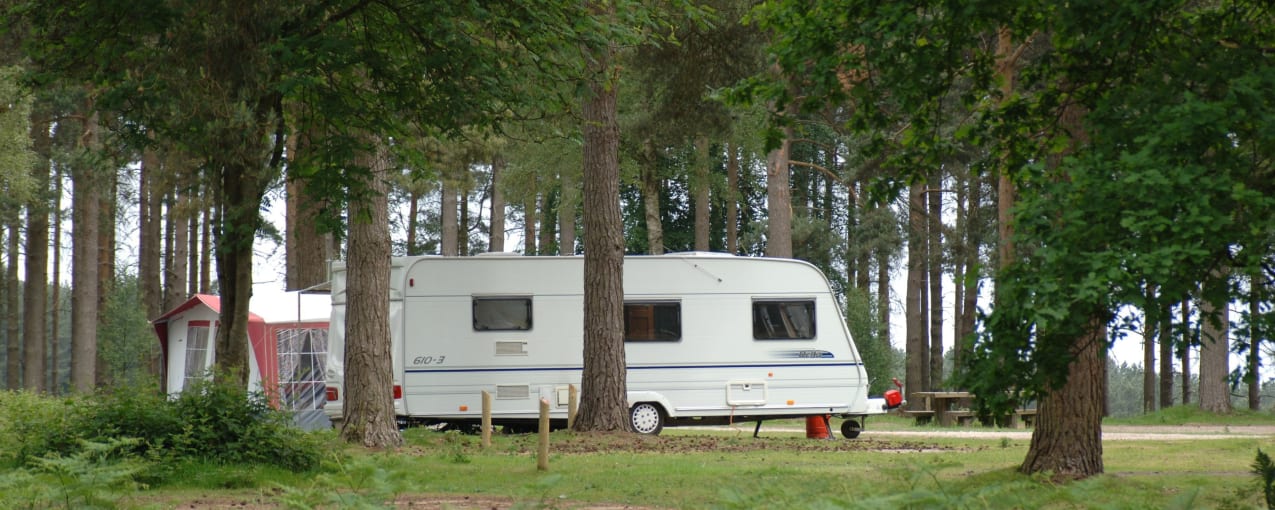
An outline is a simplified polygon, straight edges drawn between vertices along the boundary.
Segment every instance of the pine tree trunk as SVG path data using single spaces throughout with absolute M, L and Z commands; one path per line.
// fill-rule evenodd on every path
M 198 192 L 193 188 L 190 203 L 192 208 L 188 218 L 187 241 L 187 258 L 186 297 L 192 296 L 198 293 L 199 289 L 200 265 L 200 212 L 203 208 L 198 205 L 202 203 L 203 197 L 197 196 Z
M 569 256 L 576 254 L 576 211 L 579 204 L 579 195 L 576 182 L 571 172 L 563 172 L 560 179 L 561 185 L 560 201 L 558 205 L 559 243 L 559 255 Z
M 376 153 L 363 155 L 357 164 L 370 170 L 366 187 L 370 195 L 349 205 L 349 255 L 347 289 L 347 310 L 345 362 L 345 413 L 341 433 L 342 439 L 369 447 L 397 447 L 403 443 L 395 421 L 393 405 L 393 385 L 388 307 L 390 262 L 390 241 L 386 179 L 390 163 L 387 147 L 377 143 Z
M 768 217 L 766 251 L 766 256 L 780 258 L 792 258 L 792 201 L 790 183 L 790 145 L 794 134 L 792 127 L 784 127 L 784 136 L 779 147 L 771 151 L 767 157 L 767 205 Z
M 50 280 L 52 289 L 49 301 L 49 329 L 45 341 L 48 351 L 49 363 L 47 367 L 48 374 L 47 387 L 52 395 L 62 394 L 60 360 L 60 327 L 62 312 L 61 299 L 62 235 L 63 215 L 62 211 L 63 177 L 61 165 L 54 165 L 53 170 L 54 191 L 53 196 L 52 274 Z
M 533 189 L 523 203 L 524 212 L 523 233 L 523 254 L 529 256 L 537 254 L 537 194 L 534 189 L 533 183 Z
M 1223 414 L 1230 413 L 1232 409 L 1228 379 L 1230 374 L 1229 365 L 1229 303 L 1224 303 L 1219 306 L 1208 299 L 1203 297 L 1200 304 L 1201 336 L 1200 340 L 1199 381 L 1199 401 L 1201 409 L 1210 412 Z
M 885 249 L 880 249 L 877 255 L 877 282 L 876 303 L 878 315 L 879 336 L 885 343 L 887 347 L 892 347 L 890 337 L 891 330 L 890 325 L 891 308 L 890 299 L 890 261 Z
M 624 244 L 619 193 L 619 136 L 617 118 L 616 83 L 604 82 L 619 74 L 614 68 L 615 48 L 609 44 L 602 48 L 586 49 L 586 60 L 591 75 L 582 107 L 584 144 L 583 157 L 585 243 L 584 258 L 584 343 L 580 409 L 574 425 L 576 431 L 633 431 L 628 415 L 626 362 L 623 334 L 623 264 Z M 611 5 L 593 0 L 590 7 L 597 12 L 615 8 Z
M 1143 408 L 1145 413 L 1155 412 L 1157 401 L 1156 395 L 1157 385 L 1157 377 L 1155 367 L 1155 358 L 1156 350 L 1155 339 L 1158 334 L 1159 321 L 1155 319 L 1159 307 L 1155 304 L 1156 287 L 1148 284 L 1147 289 L 1149 307 L 1154 306 L 1156 310 L 1148 309 L 1144 312 L 1145 322 L 1143 336 L 1144 349 L 1143 356 Z
M 1061 386 L 1047 389 L 1046 395 L 1039 402 L 1037 419 L 1026 458 L 1019 470 L 1025 474 L 1050 472 L 1056 480 L 1081 479 L 1100 474 L 1104 471 L 1101 438 L 1102 402 L 1106 384 L 1103 355 L 1106 343 L 1106 326 L 1095 320 L 1087 338 L 1079 338 L 1073 344 L 1074 358 L 1068 367 L 1067 379 Z
M 5 290 L 4 294 L 5 302 L 5 336 L 10 345 L 16 346 L 21 344 L 21 318 L 22 285 L 20 280 L 17 262 L 21 245 L 20 240 L 21 233 L 20 218 L 16 215 L 6 224 L 7 236 L 6 249 L 9 263 L 5 267 Z M 22 377 L 24 386 L 31 391 L 42 391 L 43 375 L 42 370 L 30 368 L 23 357 Z M 13 360 L 17 360 L 30 353 L 14 353 Z M 15 369 L 14 374 L 19 373 Z
M 711 149 L 709 139 L 701 135 L 695 139 L 696 156 L 694 168 L 694 176 L 691 181 L 694 206 L 694 251 L 710 251 L 710 173 L 712 161 L 710 161 Z
M 929 296 L 929 364 L 931 388 L 936 389 L 942 387 L 944 358 L 943 331 L 942 266 L 943 251 L 942 240 L 942 193 L 936 189 L 926 192 L 928 211 L 927 232 Z M 935 172 L 933 179 L 936 186 L 942 182 L 940 172 Z
M 205 206 L 202 212 L 203 220 L 201 224 L 201 255 L 199 292 L 206 294 L 211 293 L 211 277 L 214 260 L 212 249 L 212 227 L 217 218 L 221 217 L 218 206 L 210 200 Z M 209 195 L 216 196 L 215 192 Z M 329 248 L 328 253 L 332 252 Z
M 1258 329 L 1256 318 L 1261 316 L 1261 299 L 1263 294 L 1261 290 L 1264 285 L 1261 281 L 1262 275 L 1253 275 L 1250 279 L 1249 339 L 1250 343 L 1248 351 L 1247 368 L 1245 376 L 1247 387 L 1247 403 L 1250 410 L 1258 412 L 1261 408 L 1260 402 L 1261 382 L 1259 376 L 1261 364 L 1261 353 L 1262 335 Z
M 739 185 L 739 159 L 735 145 L 731 142 L 727 142 L 727 151 L 728 155 L 726 171 L 727 177 L 726 220 L 726 253 L 733 254 L 738 254 L 738 225 L 739 221 L 738 198 L 740 194 Z
M 98 276 L 97 331 L 104 330 L 106 317 L 100 312 L 106 309 L 106 302 L 113 290 L 115 281 L 114 268 L 114 259 L 116 240 L 115 229 L 116 205 L 118 194 L 118 182 L 117 175 L 113 173 L 104 175 L 105 186 L 99 192 L 99 219 L 98 230 L 99 238 L 97 243 L 98 255 Z M 104 356 L 105 352 L 100 344 L 97 351 L 95 387 L 109 387 L 112 383 L 113 374 L 108 370 L 109 366 Z
M 492 208 L 489 232 L 489 252 L 505 252 L 505 245 L 506 201 L 500 185 L 500 179 L 503 175 L 507 164 L 503 156 L 497 154 L 492 161 L 491 188 Z
M 553 255 L 556 250 L 555 238 L 556 234 L 556 198 L 558 193 L 552 190 L 545 190 L 540 197 L 539 213 L 540 223 L 538 246 L 538 253 L 541 255 Z
M 928 390 L 927 338 L 925 332 L 922 299 L 924 280 L 924 244 L 923 191 L 920 184 L 913 184 L 909 193 L 908 256 L 908 268 L 906 286 L 905 320 L 906 324 L 906 387 L 907 397 L 913 409 L 919 409 L 924 406 L 921 399 L 911 398 L 911 393 Z
M 652 255 L 660 255 L 664 253 L 664 237 L 660 212 L 661 188 L 661 181 L 658 176 L 657 155 L 653 142 L 648 138 L 644 144 L 645 157 L 642 162 L 641 175 L 642 200 L 647 236 L 648 253 Z
M 441 210 L 440 217 L 441 223 L 440 227 L 441 233 L 440 252 L 441 256 L 458 256 L 458 237 L 459 239 L 457 186 L 448 175 L 444 175 L 441 182 Z
M 23 388 L 26 383 L 23 376 L 23 362 L 24 351 L 22 343 L 16 335 L 12 336 L 6 335 L 5 341 L 6 345 L 6 362 L 5 366 L 6 376 L 6 388 L 15 391 Z M 9 308 L 8 303 L 9 285 L 7 280 L 4 285 L 0 285 L 0 303 L 5 303 L 5 309 Z M 4 264 L 6 275 L 9 267 L 17 268 L 15 263 Z
M 1182 405 L 1190 404 L 1191 398 L 1191 382 L 1190 355 L 1192 342 L 1186 326 L 1190 324 L 1190 299 L 1182 301 L 1181 313 L 1183 328 L 1183 338 L 1180 346 L 1179 355 L 1181 361 L 1182 373 Z
M 309 288 L 327 281 L 327 262 L 333 255 L 328 251 L 326 236 L 319 231 L 319 210 L 325 203 L 312 193 L 309 184 L 297 177 L 292 177 L 287 182 L 286 243 L 287 274 L 286 278 L 287 290 L 299 290 Z M 408 253 L 413 255 L 414 244 L 412 236 L 415 232 L 409 227 Z M 298 142 L 298 150 L 304 150 L 308 147 L 303 136 Z M 414 214 L 408 221 L 415 221 Z
M 49 132 L 50 122 L 33 114 L 31 118 L 33 149 L 37 156 L 37 164 L 32 170 L 36 193 L 35 198 L 27 207 L 26 268 L 23 313 L 23 364 L 28 372 L 24 377 L 24 385 L 29 391 L 41 392 L 45 391 L 47 353 L 46 333 L 49 243 L 49 200 L 51 137 Z M 10 342 L 16 345 L 18 341 L 16 337 L 10 337 Z
M 83 394 L 92 393 L 96 379 L 99 269 L 98 260 L 98 232 L 101 208 L 97 191 L 96 168 L 78 167 L 73 170 L 73 229 L 71 319 L 72 346 L 71 353 L 71 384 L 74 391 Z M 86 122 L 82 138 L 82 150 L 94 150 L 98 147 L 97 114 L 92 114 Z
M 1167 303 L 1161 305 L 1160 312 L 1159 343 L 1160 366 L 1159 383 L 1159 405 L 1162 410 L 1173 406 L 1173 364 L 1172 309 Z
M 162 225 L 163 221 L 162 202 L 162 170 L 159 159 L 154 150 L 148 149 L 143 152 L 139 182 L 139 265 L 138 269 L 140 298 L 148 320 L 157 318 L 164 312 L 163 305 L 161 267 Z
M 248 328 L 249 306 L 252 295 L 253 243 L 262 223 L 259 211 L 265 189 L 260 160 L 250 155 L 233 156 L 230 161 L 220 165 L 222 172 L 219 191 L 222 198 L 217 231 L 217 268 L 221 299 L 220 326 L 217 330 L 214 356 L 216 370 L 231 377 L 231 381 L 246 388 L 249 376 L 248 353 Z M 261 141 L 266 138 L 262 132 Z

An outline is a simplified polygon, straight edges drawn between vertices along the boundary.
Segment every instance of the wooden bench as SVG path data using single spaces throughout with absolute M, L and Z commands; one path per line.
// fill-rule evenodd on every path
M 900 410 L 899 414 L 904 417 L 910 417 L 915 419 L 917 425 L 922 425 L 927 424 L 933 419 L 935 412 L 932 410 Z

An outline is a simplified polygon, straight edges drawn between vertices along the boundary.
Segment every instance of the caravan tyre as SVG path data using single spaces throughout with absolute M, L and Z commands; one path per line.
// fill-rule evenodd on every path
M 635 431 L 642 434 L 657 435 L 662 431 L 664 419 L 661 410 L 657 405 L 650 403 L 638 403 L 631 408 L 630 416 L 632 425 Z
M 850 419 L 847 419 L 842 423 L 841 430 L 842 435 L 847 439 L 856 439 L 860 434 L 862 428 L 858 421 Z

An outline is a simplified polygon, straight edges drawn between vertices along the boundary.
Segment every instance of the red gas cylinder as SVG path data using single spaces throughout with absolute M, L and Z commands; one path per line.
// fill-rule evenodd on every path
M 884 397 L 886 404 L 886 409 L 893 409 L 899 407 L 902 402 L 902 396 L 900 390 L 888 390 L 884 392 Z

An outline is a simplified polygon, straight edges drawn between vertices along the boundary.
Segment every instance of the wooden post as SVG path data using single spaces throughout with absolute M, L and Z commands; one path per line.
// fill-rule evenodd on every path
M 567 426 L 569 430 L 573 429 L 577 412 L 578 390 L 576 386 L 573 384 L 568 387 L 569 396 L 568 409 L 568 424 Z
M 540 400 L 539 417 L 539 438 L 538 461 L 537 469 L 541 471 L 548 471 L 549 442 L 549 422 L 549 401 L 543 398 Z
M 484 449 L 491 447 L 492 422 L 491 415 L 492 399 L 490 393 L 485 390 L 481 392 L 482 411 L 481 426 L 481 444 Z

